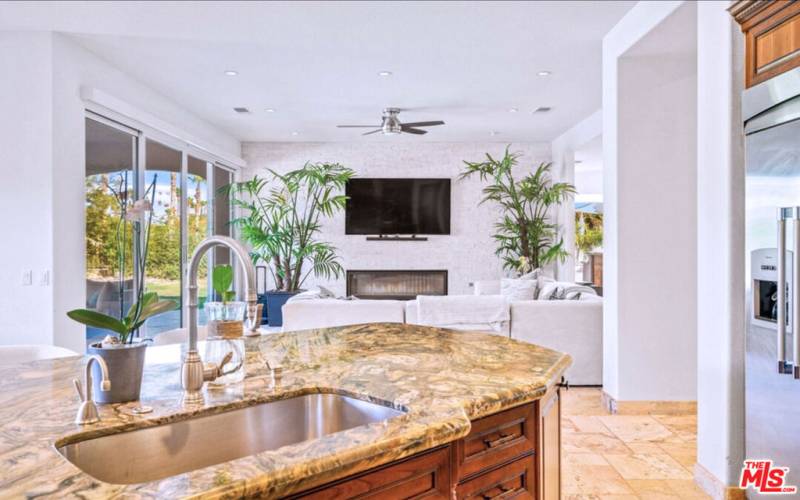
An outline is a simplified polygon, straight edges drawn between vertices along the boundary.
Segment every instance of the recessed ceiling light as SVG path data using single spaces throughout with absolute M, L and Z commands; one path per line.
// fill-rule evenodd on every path
M 238 113 L 241 114 L 249 114 L 250 112 L 250 110 L 248 108 L 244 107 L 234 107 L 233 110 Z
M 581 160 L 574 160 L 574 164 L 580 164 L 584 162 Z
M 291 134 L 292 136 L 296 136 L 300 133 L 296 131 L 292 131 Z
M 544 70 L 538 72 L 537 75 L 543 77 L 550 76 L 552 73 L 549 71 Z
M 382 77 L 387 77 L 392 76 L 393 72 L 384 70 L 379 72 L 378 71 L 378 75 Z
M 532 113 L 545 113 L 551 111 L 552 108 L 547 106 L 540 106 L 532 111 Z
M 238 72 L 234 70 L 227 70 L 223 73 L 227 76 L 237 76 L 238 74 Z
M 499 134 L 499 132 L 497 131 L 490 131 L 490 135 L 493 136 L 495 136 Z
M 275 111 L 275 109 L 273 108 L 267 108 L 266 107 L 265 112 L 270 113 L 274 113 Z
M 518 108 L 510 108 L 508 111 L 511 113 L 515 113 L 518 112 Z

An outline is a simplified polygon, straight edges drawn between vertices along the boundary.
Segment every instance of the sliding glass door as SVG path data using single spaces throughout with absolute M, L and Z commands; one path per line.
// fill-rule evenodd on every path
M 123 223 L 122 208 L 127 201 L 135 197 L 136 184 L 137 134 L 120 127 L 116 127 L 87 118 L 85 122 L 86 132 L 85 214 L 86 218 L 86 308 L 118 317 L 125 313 L 133 301 L 134 282 L 132 233 L 130 225 Z M 103 330 L 87 327 L 87 340 L 95 341 L 103 338 L 107 334 Z
M 187 209 L 186 227 L 187 239 L 187 265 L 197 245 L 206 237 L 212 234 L 212 227 L 208 215 L 208 202 L 209 198 L 208 185 L 209 170 L 211 164 L 189 155 L 188 160 L 187 193 L 186 201 Z M 198 274 L 198 303 L 199 323 L 204 325 L 206 321 L 204 305 L 207 299 L 209 286 L 209 273 L 208 264 L 209 254 L 205 254 L 201 262 Z
M 164 331 L 181 327 L 182 283 L 182 220 L 185 216 L 182 207 L 183 190 L 182 185 L 182 152 L 150 139 L 146 139 L 145 169 L 143 178 L 145 191 L 152 186 L 155 191 L 145 278 L 146 291 L 158 293 L 161 298 L 174 300 L 176 304 L 175 310 L 152 318 L 147 322 L 147 333 L 152 336 Z
M 90 115 L 86 120 L 86 287 L 88 308 L 119 317 L 123 316 L 134 301 L 135 289 L 134 269 L 140 264 L 133 261 L 131 228 L 122 218 L 122 206 L 153 192 L 153 210 L 146 268 L 145 289 L 177 302 L 175 310 L 149 319 L 142 334 L 151 337 L 165 331 L 183 327 L 186 315 L 185 279 L 189 257 L 201 240 L 211 234 L 229 234 L 230 208 L 227 197 L 218 190 L 233 181 L 232 171 L 177 141 L 163 141 L 103 118 Z M 228 252 L 220 248 L 204 258 L 200 268 L 199 281 L 200 324 L 205 323 L 204 304 L 208 296 L 209 282 L 209 257 L 217 264 L 230 263 Z M 87 342 L 94 342 L 108 333 L 87 327 Z

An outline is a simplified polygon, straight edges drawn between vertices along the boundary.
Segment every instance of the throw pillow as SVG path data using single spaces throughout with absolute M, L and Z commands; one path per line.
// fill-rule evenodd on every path
M 542 280 L 542 284 L 536 297 L 537 300 L 552 300 L 554 295 L 558 292 L 558 283 L 551 279 Z
M 515 279 L 505 278 L 501 280 L 501 287 L 500 294 L 504 296 L 510 301 L 534 300 L 536 293 L 537 285 L 537 281 L 529 279 Z
M 566 299 L 571 299 L 578 300 L 584 295 L 596 295 L 596 291 L 592 288 L 588 286 L 571 283 L 561 285 L 564 286 L 565 296 Z
M 596 295 L 596 292 L 590 287 L 568 282 L 563 282 L 551 281 L 544 285 L 538 297 L 539 300 L 580 300 L 582 296 L 589 295 Z

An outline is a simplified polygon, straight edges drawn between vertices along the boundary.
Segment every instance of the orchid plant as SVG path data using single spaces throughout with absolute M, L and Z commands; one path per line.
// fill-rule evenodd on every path
M 175 309 L 177 304 L 171 300 L 159 300 L 158 294 L 154 292 L 145 293 L 144 281 L 156 186 L 157 176 L 147 189 L 143 198 L 130 202 L 127 198 L 127 189 L 114 192 L 120 207 L 121 215 L 117 230 L 118 255 L 123 264 L 125 259 L 127 224 L 131 225 L 134 260 L 136 267 L 136 300 L 130 307 L 124 317 L 121 309 L 119 318 L 88 309 L 75 309 L 67 312 L 68 317 L 87 326 L 108 330 L 116 334 L 118 342 L 122 344 L 132 343 L 142 325 L 151 317 Z M 120 289 L 124 285 L 120 277 Z

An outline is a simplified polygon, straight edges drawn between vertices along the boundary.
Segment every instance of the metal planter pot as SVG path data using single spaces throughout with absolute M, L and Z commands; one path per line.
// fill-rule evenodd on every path
M 266 296 L 267 312 L 267 320 L 269 326 L 282 326 L 282 306 L 294 295 L 301 293 L 298 291 L 294 292 L 274 291 L 269 291 L 264 295 Z
M 100 356 L 107 364 L 112 388 L 108 391 L 101 391 L 102 374 L 97 363 L 92 364 L 92 372 L 93 398 L 95 402 L 104 404 L 111 403 L 122 403 L 139 400 L 147 343 L 139 342 L 112 348 L 102 348 L 99 343 L 89 345 L 88 354 L 94 354 Z

